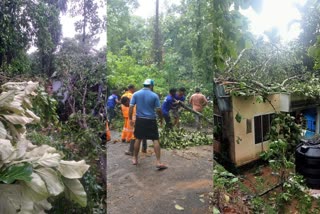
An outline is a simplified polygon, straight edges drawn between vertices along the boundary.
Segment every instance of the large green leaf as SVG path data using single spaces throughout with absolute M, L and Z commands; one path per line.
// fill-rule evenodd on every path
M 59 167 L 57 168 L 60 173 L 65 177 L 71 179 L 76 179 L 81 178 L 84 174 L 89 168 L 90 166 L 86 164 L 84 160 L 78 161 L 79 162 L 73 161 L 63 161 L 63 159 L 60 163 Z
M 45 199 L 49 197 L 50 195 L 48 191 L 45 183 L 38 174 L 34 173 L 32 173 L 32 179 L 30 182 L 26 182 L 22 181 L 21 186 L 22 184 L 23 190 L 28 197 L 33 201 L 40 201 Z
M 62 177 L 63 182 L 65 185 L 65 194 L 66 198 L 70 199 L 70 200 L 74 201 L 84 207 L 87 206 L 87 196 L 85 191 L 82 185 L 78 179 L 70 179 L 64 178 Z
M 40 168 L 35 170 L 40 177 L 45 181 L 47 188 L 50 194 L 56 196 L 60 194 L 64 190 L 64 186 L 62 181 L 56 171 L 50 168 Z
M 1 172 L 0 170 L 0 181 L 1 181 L 7 184 L 10 184 L 17 180 L 30 181 L 31 181 L 32 177 L 31 178 L 32 170 L 32 165 L 30 164 L 25 164 L 21 165 L 13 165 L 9 167 L 3 171 Z

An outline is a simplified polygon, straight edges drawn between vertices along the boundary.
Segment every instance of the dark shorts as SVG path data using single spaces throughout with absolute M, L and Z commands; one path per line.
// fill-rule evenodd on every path
M 165 120 L 166 124 L 165 128 L 172 128 L 172 125 L 170 115 L 163 115 L 163 117 Z
M 134 135 L 137 139 L 143 139 L 158 140 L 159 138 L 158 128 L 156 119 L 152 119 L 136 118 L 135 126 Z

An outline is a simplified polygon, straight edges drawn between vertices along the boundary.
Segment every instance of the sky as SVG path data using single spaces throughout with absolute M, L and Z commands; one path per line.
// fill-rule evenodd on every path
M 67 14 L 65 15 L 61 15 L 60 17 L 60 21 L 62 25 L 62 33 L 64 38 L 70 37 L 68 38 L 73 38 L 76 33 L 75 30 L 74 23 L 79 19 L 71 17 Z M 100 39 L 100 40 L 97 46 L 95 47 L 98 48 L 98 49 L 106 45 L 106 32 L 104 31 L 99 35 Z M 100 8 L 98 12 L 99 16 L 102 17 L 106 14 L 106 8 Z
M 155 14 L 155 10 L 156 0 L 138 0 L 140 6 L 136 11 L 135 9 L 134 14 L 140 16 L 144 18 L 148 18 L 154 15 Z M 164 10 L 165 6 L 165 5 L 178 4 L 180 3 L 180 0 L 159 0 L 159 2 L 160 12 Z
M 241 11 L 243 15 L 247 16 L 250 21 L 250 29 L 253 34 L 257 35 L 261 35 L 265 31 L 272 28 L 272 27 L 276 27 L 279 31 L 280 35 L 282 41 L 290 41 L 298 37 L 300 32 L 300 28 L 298 23 L 295 23 L 288 27 L 290 23 L 294 20 L 300 20 L 301 16 L 298 10 L 294 6 L 294 4 L 298 4 L 303 5 L 307 0 L 263 0 L 263 10 L 259 13 L 254 12 L 251 7 L 247 10 Z
M 275 27 L 279 29 L 281 40 L 285 42 L 290 41 L 298 37 L 300 31 L 299 24 L 295 23 L 288 30 L 288 24 L 293 20 L 298 19 L 298 21 L 301 17 L 298 11 L 294 6 L 295 3 L 304 4 L 307 0 L 263 0 L 263 7 L 262 11 L 258 15 L 251 7 L 247 10 L 242 10 L 241 13 L 249 18 L 250 24 L 250 30 L 253 34 L 258 35 L 262 35 L 264 31 Z M 138 0 L 140 7 L 133 13 L 142 17 L 147 18 L 151 16 L 155 13 L 155 0 Z M 160 10 L 164 10 L 164 2 L 171 3 L 179 4 L 180 0 L 161 0 L 160 3 Z
M 60 22 L 62 25 L 62 37 L 65 38 L 73 38 L 76 33 L 75 30 L 74 24 L 77 20 L 77 18 L 74 18 L 70 16 L 67 14 L 63 15 L 60 15 Z M 99 42 L 94 48 L 99 49 L 106 45 L 106 32 L 105 30 L 98 36 L 100 37 L 100 41 Z M 106 14 L 106 8 L 104 7 L 99 9 L 98 13 L 101 18 Z M 31 46 L 27 52 L 30 53 L 31 53 L 37 50 L 38 49 L 34 46 Z

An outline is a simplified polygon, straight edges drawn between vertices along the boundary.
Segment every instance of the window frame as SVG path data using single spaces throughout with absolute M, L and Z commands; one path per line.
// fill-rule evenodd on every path
M 259 144 L 265 142 L 266 142 L 265 137 L 269 134 L 271 127 L 272 120 L 275 113 L 265 113 L 267 114 L 263 114 L 255 115 L 253 118 L 253 125 L 254 129 L 253 131 L 254 135 L 253 137 L 255 146 L 257 144 Z M 257 133 L 256 118 L 260 117 L 260 128 L 261 126 L 260 134 L 261 136 L 259 140 L 257 140 Z M 265 128 L 265 123 L 266 125 L 264 118 L 266 118 L 266 115 L 268 119 L 268 123 L 269 125 L 267 127 L 268 130 L 264 130 Z

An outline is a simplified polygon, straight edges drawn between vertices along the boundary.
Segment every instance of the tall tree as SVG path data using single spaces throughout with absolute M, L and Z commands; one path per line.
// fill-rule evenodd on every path
M 301 50 L 299 53 L 303 58 L 304 64 L 309 68 L 307 69 L 312 70 L 315 64 L 314 59 L 309 57 L 307 51 L 310 46 L 316 45 L 317 39 L 317 38 L 320 34 L 320 25 L 319 27 L 320 19 L 320 2 L 315 0 L 307 0 L 305 4 L 302 6 L 297 6 L 302 16 L 301 17 L 300 25 L 302 32 L 300 33 L 298 41 L 301 46 Z M 315 56 L 315 52 L 311 52 L 310 54 L 314 56 Z M 311 51 L 316 50 L 313 48 L 311 48 Z
M 159 0 L 156 0 L 155 20 L 154 23 L 154 35 L 153 48 L 154 62 L 157 66 L 160 70 L 161 69 L 162 61 L 162 47 L 161 40 L 160 25 L 159 18 L 160 20 L 159 13 Z
M 81 40 L 83 44 L 86 44 L 88 41 L 96 43 L 100 40 L 97 36 L 99 32 L 100 33 L 102 29 L 103 23 L 101 18 L 99 17 L 98 10 L 103 3 L 103 1 L 99 0 L 71 0 L 71 6 L 70 10 L 71 14 L 74 17 L 79 16 L 82 18 L 75 23 L 75 27 L 77 34 L 78 32 L 81 36 Z
M 138 7 L 138 3 L 137 0 L 108 0 L 107 7 L 107 15 L 108 41 L 107 39 L 108 46 L 108 50 L 114 53 L 119 53 L 124 46 L 126 45 L 126 41 L 130 38 L 131 34 L 128 31 L 128 26 L 130 26 L 131 17 L 130 13 L 133 9 Z

